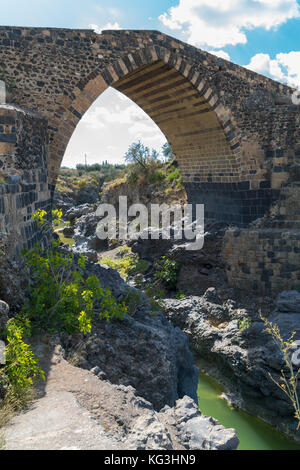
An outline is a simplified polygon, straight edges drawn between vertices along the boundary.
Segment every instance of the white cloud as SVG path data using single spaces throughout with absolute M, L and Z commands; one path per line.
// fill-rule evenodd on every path
M 235 45 L 239 43 L 245 44 L 248 40 L 244 31 L 260 27 L 267 29 L 275 28 L 289 19 L 299 17 L 300 13 L 299 6 L 296 0 L 185 0 L 180 0 L 179 6 L 170 7 L 169 11 L 163 14 L 159 17 L 160 21 L 167 27 L 173 30 L 181 30 L 187 37 L 187 41 L 193 45 L 211 47 L 221 48 L 228 44 Z
M 222 50 L 208 50 L 208 52 L 216 56 L 224 59 L 229 61 L 230 59 L 230 55 L 226 52 Z
M 145 133 L 149 133 L 153 132 L 156 126 L 152 120 L 145 114 L 143 110 L 127 99 L 127 103 L 122 100 L 124 104 L 121 109 L 119 102 L 113 101 L 110 106 L 100 106 L 102 105 L 95 106 L 86 113 L 80 122 L 90 129 L 104 129 L 109 125 L 119 126 L 122 125 L 126 125 L 128 132 L 132 134 L 141 136 Z
M 292 51 L 288 53 L 278 53 L 275 58 L 276 59 L 271 59 L 268 54 L 257 54 L 251 58 L 250 63 L 246 67 L 254 71 L 268 76 L 276 80 L 278 80 L 288 84 L 288 85 L 296 87 L 300 87 L 300 51 Z
M 101 34 L 103 30 L 120 30 L 122 29 L 118 22 L 113 23 L 113 24 L 109 22 L 110 23 L 108 23 L 102 27 L 101 27 L 96 24 L 88 24 L 89 28 L 93 29 L 97 34 Z

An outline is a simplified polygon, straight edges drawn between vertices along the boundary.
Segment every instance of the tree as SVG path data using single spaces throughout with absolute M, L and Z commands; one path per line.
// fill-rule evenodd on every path
M 132 144 L 131 145 L 125 155 L 125 160 L 129 163 L 137 164 L 147 171 L 149 163 L 152 161 L 157 161 L 159 157 L 159 153 L 154 149 L 150 150 L 149 148 L 145 146 L 139 141 Z
M 162 147 L 162 153 L 164 156 L 166 161 L 167 161 L 171 158 L 173 154 L 173 150 L 171 146 L 167 141 Z

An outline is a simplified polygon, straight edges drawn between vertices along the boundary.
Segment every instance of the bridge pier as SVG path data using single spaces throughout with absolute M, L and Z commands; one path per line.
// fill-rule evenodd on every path
M 227 223 L 235 226 L 246 227 L 255 220 L 264 216 L 268 211 L 273 203 L 279 199 L 280 189 L 264 188 L 255 189 L 250 189 L 250 182 L 239 182 L 235 183 L 184 183 L 188 197 L 188 201 L 193 204 L 204 204 L 205 208 L 205 218 Z
M 47 155 L 48 143 L 47 120 L 38 114 L 21 108 L 17 106 L 1 104 L 0 109 L 0 234 L 7 244 L 8 255 L 18 256 L 23 248 L 31 248 L 36 242 L 41 242 L 43 237 L 36 223 L 32 219 L 32 213 L 41 208 L 49 211 L 51 203 L 48 182 Z

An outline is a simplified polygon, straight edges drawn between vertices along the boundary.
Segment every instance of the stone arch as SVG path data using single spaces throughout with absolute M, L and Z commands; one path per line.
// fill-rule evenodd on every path
M 181 56 L 164 47 L 149 46 L 142 48 L 134 53 L 125 54 L 99 71 L 92 71 L 80 86 L 74 90 L 73 99 L 64 113 L 59 126 L 51 142 L 49 160 L 50 179 L 53 189 L 60 164 L 69 141 L 79 121 L 95 100 L 110 86 L 120 91 L 137 103 L 153 120 L 172 145 L 182 171 L 184 184 L 201 183 L 229 183 L 241 180 L 241 161 L 239 133 L 234 126 L 230 110 L 221 103 L 219 94 L 203 75 L 193 67 L 191 63 Z M 147 101 L 146 97 L 153 95 L 153 89 L 157 98 Z M 148 93 L 141 93 L 142 87 L 148 87 Z M 165 119 L 159 119 L 164 115 Z M 191 144 L 187 143 L 190 138 Z

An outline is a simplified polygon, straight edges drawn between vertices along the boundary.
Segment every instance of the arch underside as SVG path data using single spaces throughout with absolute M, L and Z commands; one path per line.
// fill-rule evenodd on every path
M 206 89 L 201 92 L 186 78 L 174 68 L 160 60 L 154 62 L 141 67 L 137 70 L 128 74 L 112 85 L 116 89 L 124 94 L 142 108 L 152 119 L 162 131 L 171 145 L 179 163 L 184 182 L 227 182 L 236 181 L 238 174 L 238 169 L 236 157 L 230 147 L 216 114 L 204 96 Z

